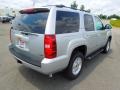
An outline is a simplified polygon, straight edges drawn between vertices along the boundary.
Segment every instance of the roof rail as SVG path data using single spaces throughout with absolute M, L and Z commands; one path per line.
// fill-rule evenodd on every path
M 62 5 L 48 5 L 42 7 L 51 6 L 61 7 L 65 7 L 67 6 L 60 4 Z
M 82 11 L 80 9 L 76 9 L 69 7 L 66 6 L 62 4 L 58 5 L 47 5 L 42 7 L 51 6 L 55 6 L 61 8 L 66 7 L 64 8 L 69 8 L 75 10 L 77 10 Z M 83 12 L 88 12 L 84 10 Z
M 73 8 L 65 6 L 66 5 L 59 4 L 61 5 L 47 5 L 42 7 L 51 6 L 55 6 L 61 8 L 65 7 L 68 8 L 73 9 Z

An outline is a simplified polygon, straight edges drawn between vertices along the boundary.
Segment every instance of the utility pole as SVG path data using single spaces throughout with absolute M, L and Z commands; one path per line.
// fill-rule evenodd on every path
M 34 3 L 33 4 L 32 6 L 36 6 L 34 5 L 40 1 L 38 0 L 30 0 Z

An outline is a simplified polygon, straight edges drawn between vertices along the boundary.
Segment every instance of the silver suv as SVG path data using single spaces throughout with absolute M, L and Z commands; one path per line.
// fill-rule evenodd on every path
M 55 73 L 64 70 L 66 76 L 70 79 L 74 79 L 78 77 L 81 71 L 83 64 L 84 60 L 90 59 L 94 57 L 97 53 L 103 52 L 107 53 L 109 51 L 110 47 L 110 43 L 112 38 L 111 31 L 110 29 L 112 28 L 108 23 L 104 26 L 100 19 L 96 16 L 89 13 L 76 10 L 63 6 L 50 6 L 38 8 L 36 8 L 21 10 L 19 15 L 15 19 L 12 23 L 10 31 L 10 37 L 11 43 L 9 47 L 9 49 L 13 56 L 16 58 L 17 62 L 18 62 L 39 72 L 50 76 Z

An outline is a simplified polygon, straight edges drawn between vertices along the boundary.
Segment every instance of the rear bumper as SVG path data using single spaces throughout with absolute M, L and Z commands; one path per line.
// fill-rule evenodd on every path
M 44 58 L 41 62 L 41 63 L 40 67 L 30 63 L 23 60 L 22 61 L 23 57 L 22 59 L 17 57 L 14 52 L 15 51 L 11 51 L 10 49 L 10 45 L 9 48 L 9 49 L 12 54 L 15 58 L 17 60 L 21 61 L 23 65 L 35 70 L 43 74 L 50 75 L 48 74 L 53 74 L 54 73 L 62 70 L 67 67 L 67 63 L 66 60 L 67 62 L 67 57 L 66 56 L 62 56 L 57 58 L 52 59 L 48 59 Z

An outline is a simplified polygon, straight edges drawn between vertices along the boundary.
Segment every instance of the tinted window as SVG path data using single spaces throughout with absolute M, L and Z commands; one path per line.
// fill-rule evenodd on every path
M 84 22 L 85 30 L 88 31 L 94 31 L 94 24 L 93 17 L 90 15 L 85 14 L 84 17 Z
M 57 11 L 56 22 L 56 32 L 57 34 L 66 33 L 78 32 L 79 30 L 79 14 L 78 13 L 70 12 L 61 11 Z
M 104 28 L 103 24 L 99 18 L 97 17 L 95 17 L 95 26 L 96 30 L 103 30 Z
M 13 22 L 16 28 L 16 30 L 20 30 L 21 31 L 35 33 L 44 34 L 47 20 L 48 16 L 48 12 L 38 12 L 40 13 L 26 14 L 21 14 L 17 17 L 15 18 L 14 22 Z

